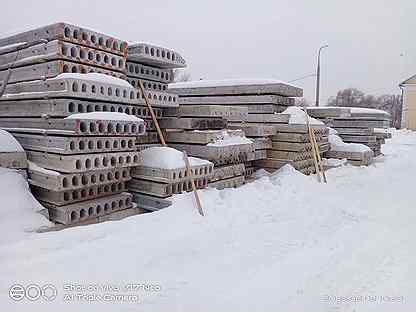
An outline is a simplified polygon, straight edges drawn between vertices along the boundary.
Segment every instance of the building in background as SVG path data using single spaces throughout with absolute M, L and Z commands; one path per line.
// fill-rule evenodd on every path
M 416 130 L 416 75 L 415 75 L 402 82 L 400 85 L 399 85 L 402 91 L 402 118 L 401 127 L 409 129 Z

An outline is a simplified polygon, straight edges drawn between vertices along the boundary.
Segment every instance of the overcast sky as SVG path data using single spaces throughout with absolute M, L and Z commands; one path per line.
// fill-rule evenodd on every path
M 274 78 L 289 81 L 315 72 L 318 46 L 328 44 L 322 55 L 321 101 L 325 102 L 327 98 L 343 88 L 355 87 L 372 94 L 399 93 L 398 83 L 416 72 L 416 0 L 252 0 L 202 0 L 160 1 L 86 0 L 1 0 L 2 16 L 0 20 L 0 36 L 30 27 L 65 21 L 108 34 L 130 42 L 148 42 L 176 49 L 187 61 L 189 70 L 193 79 L 258 78 Z M 304 88 L 305 98 L 314 100 L 315 76 L 293 82 Z

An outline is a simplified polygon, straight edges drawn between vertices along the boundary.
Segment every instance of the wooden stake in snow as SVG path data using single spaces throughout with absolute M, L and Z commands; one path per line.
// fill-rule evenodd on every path
M 151 105 L 150 104 L 146 95 L 143 84 L 141 80 L 139 80 L 139 86 L 142 94 L 144 98 L 146 104 L 149 110 L 153 121 L 156 127 L 159 137 L 160 141 L 163 146 L 167 146 L 162 132 L 161 130 L 158 122 Z
M 192 187 L 195 197 L 198 211 L 201 216 L 204 216 L 204 213 L 202 207 L 201 201 L 199 195 L 199 194 L 195 185 L 194 179 L 193 177 L 193 173 L 192 173 L 190 164 L 186 151 L 183 151 L 183 158 L 186 166 L 187 172 L 187 174 L 190 178 Z
M 309 120 L 309 116 L 306 111 L 306 108 L 304 108 L 304 110 L 306 117 L 306 121 L 310 142 L 312 149 L 312 153 L 314 161 L 314 164 L 317 176 L 318 182 L 321 182 L 321 178 L 320 173 L 317 156 L 317 152 L 316 147 L 313 143 L 313 130 L 310 125 Z
M 313 128 L 311 128 L 312 137 L 314 145 L 315 145 L 315 149 L 317 152 L 318 164 L 320 168 L 320 170 L 322 174 L 324 183 L 327 183 L 327 180 L 325 172 L 322 161 L 318 144 L 317 143 L 315 135 Z

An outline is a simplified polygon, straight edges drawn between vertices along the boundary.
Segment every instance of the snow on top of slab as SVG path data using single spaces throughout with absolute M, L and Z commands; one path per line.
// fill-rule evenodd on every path
M 80 113 L 71 115 L 65 118 L 66 119 L 78 119 L 99 120 L 121 121 L 142 122 L 144 120 L 135 116 L 126 114 L 127 113 L 109 112 L 91 112 L 89 113 Z
M 246 86 L 251 85 L 259 85 L 280 84 L 284 84 L 289 86 L 298 87 L 280 80 L 272 79 L 223 79 L 221 80 L 205 80 L 182 82 L 172 83 L 168 85 L 169 89 L 195 88 L 206 87 L 224 87 L 242 85 Z
M 28 43 L 26 42 L 19 42 L 15 43 L 3 46 L 0 47 L 0 54 L 2 54 L 10 52 L 14 50 L 14 49 L 24 45 Z
M 282 113 L 284 114 L 288 114 L 290 115 L 289 124 L 306 124 L 307 122 L 307 117 L 308 115 L 300 108 L 296 106 L 290 106 Z M 324 125 L 324 123 L 314 118 L 310 117 L 309 118 L 309 124 L 312 125 Z
M 353 107 L 349 107 L 350 110 L 352 114 L 378 114 L 387 116 L 391 115 L 389 113 L 382 110 L 370 108 Z
M 143 159 L 143 166 L 148 167 L 166 169 L 177 169 L 186 167 L 183 157 L 183 153 L 175 149 L 168 147 L 151 147 L 141 152 Z M 206 160 L 193 157 L 188 157 L 191 166 L 207 165 L 211 163 Z
M 328 138 L 330 145 L 330 150 L 332 151 L 345 152 L 368 152 L 372 150 L 367 146 L 363 144 L 353 143 L 347 143 L 343 142 L 341 138 L 338 135 L 334 134 L 330 134 Z
M 312 107 L 307 107 L 307 109 L 316 110 L 335 109 L 345 110 L 349 110 L 351 114 L 379 114 L 388 116 L 391 115 L 387 112 L 382 110 L 370 108 L 359 107 L 355 107 L 335 106 L 318 106 L 320 107 L 310 106 Z
M 232 133 L 230 133 L 226 130 L 223 130 L 221 134 L 222 135 L 219 135 L 215 142 L 209 143 L 208 142 L 207 146 L 227 146 L 236 145 L 247 144 L 251 144 L 254 142 L 239 133 L 236 135 Z
M 24 150 L 20 144 L 9 132 L 2 130 L 0 130 L 0 153 L 20 152 L 24 152 Z
M 88 80 L 93 82 L 97 82 L 109 84 L 117 85 L 121 87 L 133 88 L 131 84 L 128 82 L 122 79 L 108 75 L 99 73 L 63 73 L 51 79 L 63 79 L 67 78 L 78 79 Z
M 46 169 L 37 165 L 36 163 L 29 161 L 28 162 L 28 169 L 31 170 L 39 172 L 44 174 L 56 176 L 60 176 L 61 174 L 58 172 L 52 170 Z

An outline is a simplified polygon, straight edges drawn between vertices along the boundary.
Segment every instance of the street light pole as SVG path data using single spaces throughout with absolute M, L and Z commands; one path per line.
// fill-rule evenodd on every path
M 323 49 L 328 47 L 328 45 L 324 45 L 319 48 L 318 55 L 317 72 L 316 77 L 317 75 L 316 86 L 316 101 L 315 105 L 318 107 L 319 106 L 320 90 L 320 60 L 321 52 Z

